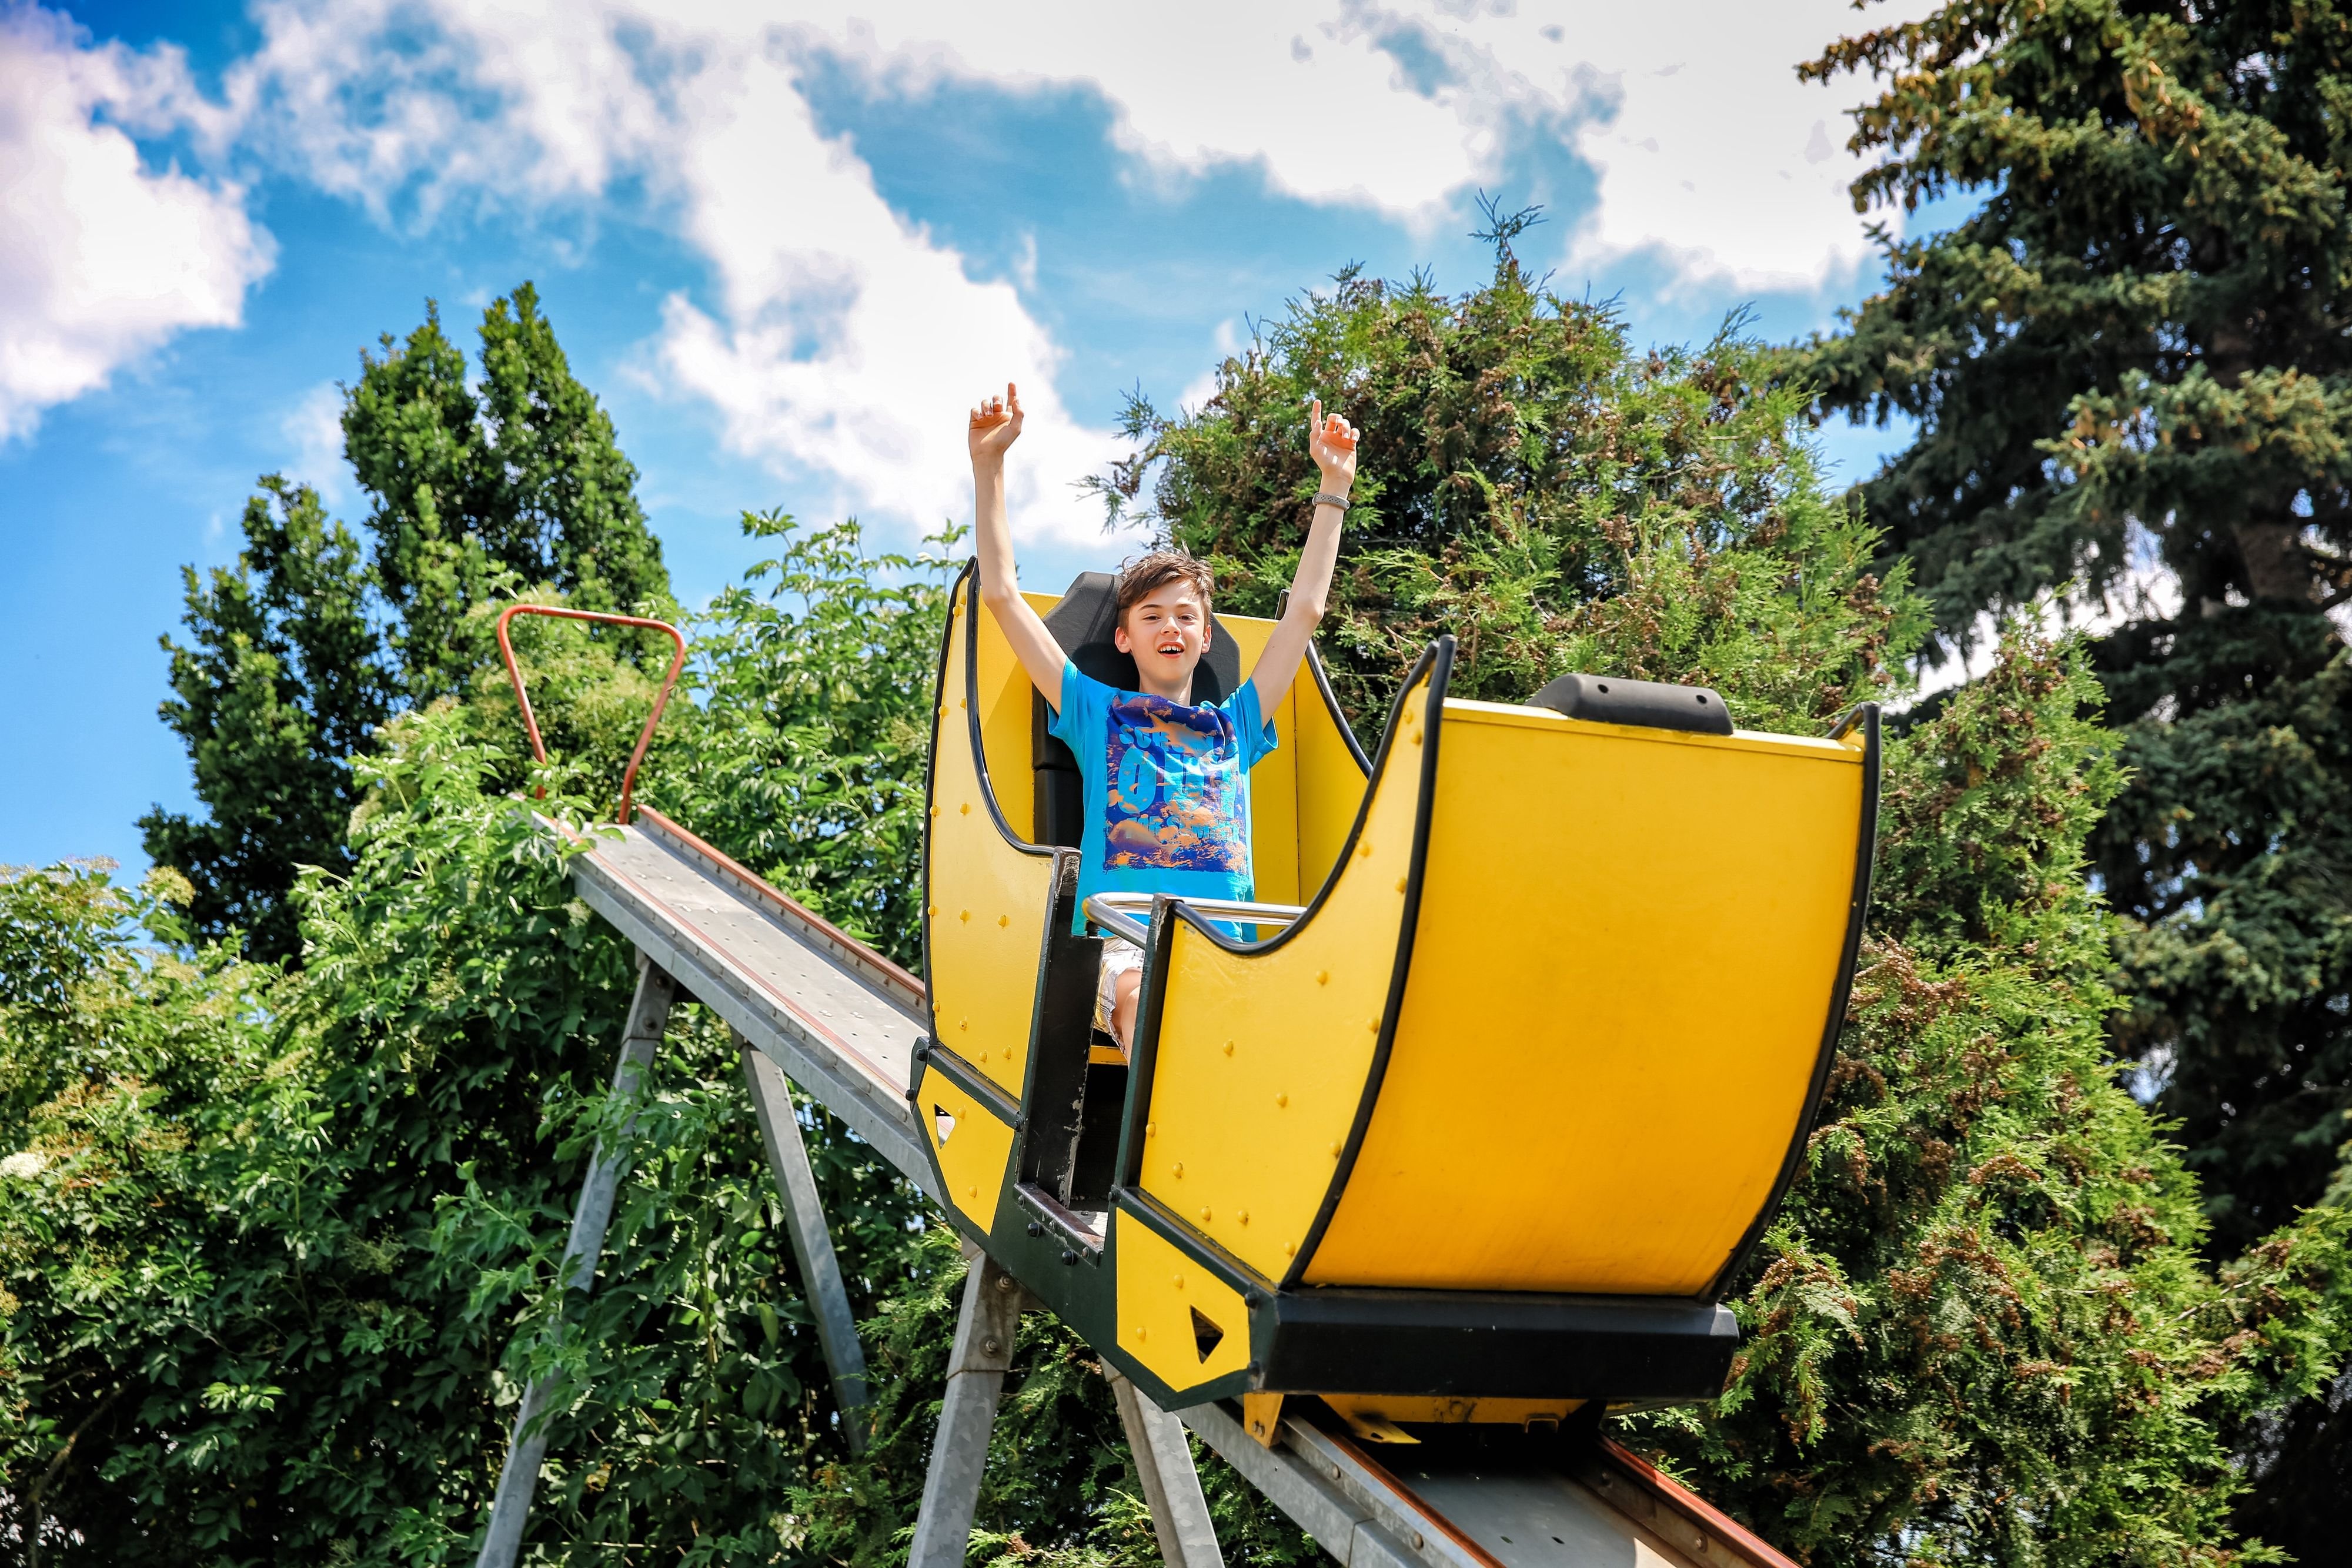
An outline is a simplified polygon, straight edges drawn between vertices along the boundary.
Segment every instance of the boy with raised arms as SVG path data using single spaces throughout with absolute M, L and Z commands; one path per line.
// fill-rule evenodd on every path
M 969 444 L 975 485 L 976 538 L 981 595 L 1055 717 L 1050 730 L 1078 759 L 1084 801 L 1078 901 L 1106 890 L 1254 902 L 1248 771 L 1279 743 L 1266 714 L 1277 708 L 1294 679 L 1326 606 L 1356 462 L 1356 434 L 1345 420 L 1311 406 L 1307 443 L 1323 481 L 1286 611 L 1246 681 L 1221 703 L 1193 704 L 1193 674 L 1212 639 L 1212 575 L 1204 563 L 1180 552 L 1154 552 L 1127 565 L 1118 577 L 1116 644 L 1136 661 L 1140 692 L 1114 689 L 1079 672 L 1019 591 L 1005 501 L 1003 459 L 1024 426 L 1017 389 L 1009 382 L 1004 396 L 985 398 L 970 414 Z M 1129 1050 L 1143 956 L 1132 945 L 1115 937 L 1106 940 L 1095 1022 Z

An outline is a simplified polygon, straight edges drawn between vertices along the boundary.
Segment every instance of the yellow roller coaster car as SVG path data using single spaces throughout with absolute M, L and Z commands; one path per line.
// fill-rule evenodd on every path
M 1175 900 L 1095 899 L 1087 914 L 1143 946 L 1147 962 L 1131 1067 L 1091 1025 L 1100 937 L 1073 934 L 1078 867 L 1076 772 L 967 571 L 956 587 L 940 660 L 929 792 L 925 942 L 932 1028 L 909 1090 L 956 1222 L 1151 1396 L 1169 1407 L 1230 1396 L 1318 1393 L 1360 1423 L 1541 1416 L 1578 1405 L 1693 1400 L 1718 1392 L 1738 1333 L 1718 1296 L 1790 1181 L 1842 1019 L 1867 896 L 1876 803 L 1877 710 L 1864 704 L 1823 739 L 1735 731 L 1714 693 L 1571 675 L 1519 706 L 1448 698 L 1452 640 L 1433 643 L 1406 680 L 1375 759 L 1360 755 L 1315 658 L 1274 716 L 1281 747 L 1253 772 L 1253 861 L 1261 904 L 1238 911 Z M 1061 599 L 1030 597 L 1082 670 L 1118 682 L 1108 578 L 1089 573 Z M 1223 617 L 1194 687 L 1202 699 L 1234 690 L 1274 622 Z M 1229 935 L 1238 913 L 1260 939 Z

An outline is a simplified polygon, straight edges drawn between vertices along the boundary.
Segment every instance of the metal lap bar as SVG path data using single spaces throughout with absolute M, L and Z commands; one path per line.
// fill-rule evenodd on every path
M 1091 894 L 1084 903 L 1085 915 L 1097 926 L 1139 946 L 1149 944 L 1148 916 L 1156 899 L 1166 895 L 1138 893 L 1110 892 Z M 1254 925 L 1290 925 L 1307 914 L 1304 906 L 1229 900 L 1188 897 L 1171 900 L 1208 919 Z M 1135 919 L 1138 913 L 1147 917 L 1145 922 Z

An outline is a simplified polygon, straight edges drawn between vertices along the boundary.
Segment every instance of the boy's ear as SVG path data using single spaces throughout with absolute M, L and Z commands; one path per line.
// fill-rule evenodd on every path
M 1113 643 L 1118 651 L 1123 653 L 1132 653 L 1132 645 L 1130 636 L 1122 620 L 1114 629 Z

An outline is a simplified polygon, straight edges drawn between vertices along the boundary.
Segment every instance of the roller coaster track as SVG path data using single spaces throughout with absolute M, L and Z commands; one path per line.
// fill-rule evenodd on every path
M 626 1083 L 649 1063 L 670 1005 L 689 996 L 726 1021 L 736 1034 L 850 1440 L 857 1442 L 865 1397 L 863 1359 L 783 1081 L 787 1076 L 920 1189 L 933 1182 L 908 1088 L 924 1033 L 923 984 L 660 814 L 640 809 L 632 826 L 598 829 L 569 862 L 579 896 L 638 948 L 642 975 L 616 1080 Z M 1223 1564 L 1178 1420 L 1348 1568 L 1790 1568 L 1787 1559 L 1694 1495 L 1605 1438 L 1487 1432 L 1486 1442 L 1363 1445 L 1312 1400 L 1291 1400 L 1269 1445 L 1252 1437 L 1234 1406 L 1214 1402 L 1166 1414 L 1118 1379 L 1121 1410 L 1169 1568 Z M 960 1568 L 1024 1291 L 985 1256 L 974 1256 L 909 1568 Z M 542 1388 L 527 1394 L 479 1562 L 488 1568 L 513 1563 L 543 1451 Z M 564 1269 L 575 1287 L 592 1279 L 620 1168 L 600 1150 L 583 1188 Z

